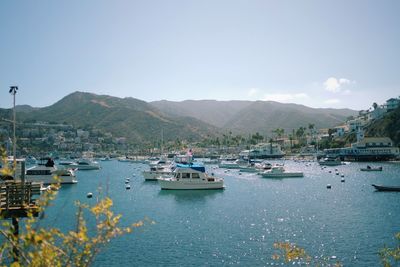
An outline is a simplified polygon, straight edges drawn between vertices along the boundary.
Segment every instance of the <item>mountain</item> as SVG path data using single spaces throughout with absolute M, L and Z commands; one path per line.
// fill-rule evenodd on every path
M 183 117 L 170 117 L 162 113 L 157 109 L 145 102 L 134 98 L 120 98 L 103 95 L 98 95 L 90 93 L 76 92 L 65 97 L 53 105 L 35 110 L 28 113 L 19 113 L 18 116 L 24 120 L 32 120 L 63 123 L 71 124 L 77 127 L 94 127 L 111 133 L 117 137 L 126 137 L 129 141 L 136 142 L 148 142 L 160 140 L 162 130 L 165 140 L 176 140 L 176 138 L 195 140 L 218 131 L 215 127 L 193 118 Z
M 346 109 L 317 109 L 295 104 L 287 104 L 270 101 L 226 101 L 204 100 L 195 101 L 191 100 L 176 102 L 163 100 L 163 101 L 150 102 L 153 106 L 170 115 L 186 114 L 225 130 L 230 130 L 236 133 L 252 133 L 257 132 L 270 134 L 273 129 L 282 128 L 287 132 L 295 128 L 303 127 L 307 127 L 309 123 L 315 124 L 315 128 L 326 128 L 335 126 L 344 122 L 347 117 L 356 115 L 357 111 Z
M 400 106 L 398 108 L 386 114 L 382 118 L 374 120 L 370 124 L 366 126 L 365 133 L 366 137 L 367 136 L 390 137 L 394 143 L 398 146 L 400 145 Z
M 311 123 L 317 128 L 327 128 L 343 123 L 347 117 L 357 115 L 356 111 L 345 109 L 317 109 L 295 104 L 285 104 L 269 101 L 227 101 L 205 100 L 189 100 L 177 102 L 163 100 L 148 103 L 131 97 L 123 98 L 80 92 L 74 92 L 52 105 L 44 108 L 35 108 L 28 106 L 17 106 L 17 120 L 26 122 L 39 121 L 70 124 L 77 128 L 96 128 L 106 132 L 110 132 L 116 137 L 125 137 L 131 142 L 136 143 L 160 141 L 162 131 L 165 140 L 185 139 L 190 141 L 202 139 L 207 136 L 215 136 L 224 131 L 231 131 L 235 133 L 246 134 L 258 132 L 262 135 L 270 135 L 272 130 L 282 128 L 288 133 L 301 126 L 306 127 Z M 10 118 L 12 113 L 10 109 L 0 109 L 0 118 Z
M 36 108 L 29 105 L 16 105 L 16 112 L 25 112 L 25 113 L 34 111 L 39 109 L 40 108 Z
M 171 116 L 182 116 L 183 113 L 187 116 L 193 117 L 208 123 L 217 127 L 224 127 L 228 119 L 233 117 L 241 110 L 252 104 L 252 101 L 227 101 L 205 100 L 187 100 L 179 102 L 170 101 L 164 100 L 158 101 L 150 102 L 150 104 L 165 113 Z

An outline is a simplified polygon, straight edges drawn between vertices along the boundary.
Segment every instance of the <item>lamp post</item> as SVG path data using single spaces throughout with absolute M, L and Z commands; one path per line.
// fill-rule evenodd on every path
M 13 173 L 14 181 L 16 178 L 16 119 L 15 102 L 15 96 L 17 92 L 18 88 L 17 86 L 10 86 L 9 93 L 13 95 Z

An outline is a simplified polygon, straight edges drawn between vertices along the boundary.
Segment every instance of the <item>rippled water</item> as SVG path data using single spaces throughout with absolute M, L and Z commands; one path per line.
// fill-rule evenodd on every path
M 113 199 L 116 213 L 123 214 L 122 224 L 127 225 L 147 217 L 156 222 L 137 229 L 133 233 L 113 240 L 109 245 L 96 259 L 95 266 L 209 266 L 232 265 L 255 266 L 282 265 L 281 261 L 275 261 L 270 258 L 276 251 L 272 245 L 276 242 L 292 241 L 303 248 L 317 261 L 328 263 L 339 261 L 346 266 L 380 266 L 378 252 L 385 244 L 391 246 L 395 244 L 394 234 L 400 231 L 400 193 L 392 192 L 376 192 L 371 184 L 385 184 L 400 185 L 400 163 L 376 163 L 371 166 L 383 166 L 383 172 L 360 172 L 359 167 L 365 167 L 366 163 L 356 163 L 323 169 L 316 163 L 299 163 L 291 161 L 284 162 L 287 169 L 300 170 L 305 173 L 305 178 L 270 179 L 262 178 L 254 174 L 240 174 L 234 170 L 227 172 L 223 169 L 209 169 L 217 176 L 224 177 L 226 189 L 217 191 L 161 191 L 157 182 L 145 182 L 141 174 L 147 165 L 111 161 L 102 163 L 102 169 L 98 171 L 81 171 L 77 173 L 79 184 L 62 187 L 53 207 L 47 211 L 47 223 L 65 229 L 73 229 L 76 210 L 72 204 L 78 199 L 86 203 L 95 203 L 98 186 Z M 131 190 L 126 190 L 124 180 L 130 176 Z M 344 176 L 346 182 L 341 183 L 341 176 L 335 174 L 335 168 Z M 94 198 L 86 199 L 87 192 L 94 192 Z M 328 183 L 332 185 L 331 189 L 325 188 Z

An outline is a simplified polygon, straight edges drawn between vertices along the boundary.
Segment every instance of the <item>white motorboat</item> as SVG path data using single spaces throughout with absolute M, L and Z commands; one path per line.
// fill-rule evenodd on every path
M 143 175 L 146 181 L 156 181 L 159 177 L 169 175 L 171 175 L 173 171 L 171 167 L 168 165 L 158 165 L 150 167 L 150 170 L 144 171 L 143 170 Z
M 31 168 L 27 169 L 25 177 L 26 181 L 43 183 L 44 184 L 58 183 L 63 184 L 72 184 L 77 183 L 76 177 L 74 171 L 71 169 L 57 169 L 52 159 L 48 159 L 46 164 L 40 164 Z
M 262 177 L 267 178 L 285 178 L 298 177 L 302 177 L 305 175 L 301 172 L 289 172 L 285 170 L 283 166 L 274 166 L 269 170 L 267 170 L 263 172 L 259 173 Z
M 324 158 L 324 159 L 319 161 L 319 164 L 322 166 L 335 166 L 342 165 L 342 163 L 340 159 L 341 158 L 337 158 L 327 157 L 328 158 Z
M 76 166 L 75 167 L 79 170 L 95 170 L 100 169 L 100 164 L 99 166 L 98 162 L 90 160 L 91 159 L 80 159 L 76 162 Z
M 372 167 L 368 165 L 367 166 L 366 168 L 360 168 L 361 171 L 381 171 L 383 170 L 382 166 L 378 167 Z
M 165 177 L 157 179 L 161 189 L 180 190 L 189 190 L 220 189 L 224 189 L 224 181 L 222 178 L 218 178 L 208 175 L 205 171 L 205 167 L 200 165 L 190 164 L 185 165 L 181 164 L 178 164 L 175 169 L 173 173 L 170 177 Z
M 58 163 L 58 166 L 63 169 L 77 169 L 77 163 L 76 163 L 73 161 L 63 160 Z
M 219 169 L 220 168 L 233 169 L 239 169 L 243 167 L 243 166 L 240 165 L 237 160 L 233 161 L 228 161 L 228 160 L 226 161 L 220 161 L 222 162 L 218 164 Z

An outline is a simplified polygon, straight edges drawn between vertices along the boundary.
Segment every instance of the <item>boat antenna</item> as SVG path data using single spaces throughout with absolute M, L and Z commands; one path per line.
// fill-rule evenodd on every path
M 15 100 L 15 96 L 17 92 L 18 88 L 18 86 L 10 86 L 9 93 L 13 95 L 13 176 L 15 180 L 16 178 L 16 121 Z

